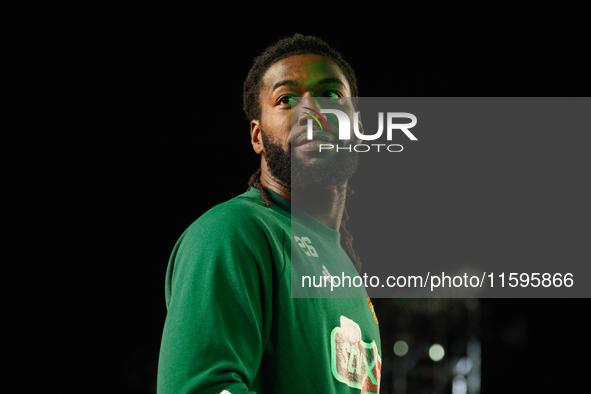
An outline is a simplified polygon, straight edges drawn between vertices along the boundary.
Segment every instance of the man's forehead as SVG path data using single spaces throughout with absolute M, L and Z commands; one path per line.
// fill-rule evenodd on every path
M 347 81 L 340 67 L 331 59 L 325 56 L 309 54 L 303 54 L 290 57 L 281 60 L 275 63 L 268 69 L 263 77 L 263 90 L 271 91 L 279 84 L 286 81 L 290 84 L 304 84 L 311 85 L 328 81 L 332 83 L 340 83 L 349 89 Z

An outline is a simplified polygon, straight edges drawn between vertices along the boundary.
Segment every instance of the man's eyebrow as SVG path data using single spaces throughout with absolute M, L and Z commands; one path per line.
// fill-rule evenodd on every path
M 337 78 L 325 78 L 318 81 L 319 86 L 320 85 L 327 84 L 333 83 L 331 84 L 336 84 L 344 86 L 346 85 L 339 79 Z
M 294 80 L 285 80 L 279 82 L 274 85 L 272 91 L 274 91 L 279 87 L 287 85 L 298 86 L 298 82 Z
M 325 78 L 320 80 L 316 83 L 319 85 L 330 84 L 337 84 L 342 86 L 346 86 L 340 79 L 336 78 Z M 274 91 L 280 87 L 283 86 L 289 85 L 293 86 L 297 86 L 299 85 L 298 81 L 294 80 L 286 80 L 278 82 L 274 85 L 272 91 Z

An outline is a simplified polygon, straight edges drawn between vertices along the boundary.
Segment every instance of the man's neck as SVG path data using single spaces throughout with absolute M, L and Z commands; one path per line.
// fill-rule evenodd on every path
M 260 182 L 263 186 L 275 192 L 285 198 L 304 211 L 328 227 L 338 231 L 340 227 L 345 206 L 347 186 L 347 182 L 327 189 L 319 190 L 299 190 L 293 193 L 291 188 L 279 182 L 271 175 L 267 167 L 262 165 Z
M 344 184 L 321 190 L 298 190 L 297 193 L 291 193 L 291 199 L 292 203 L 328 227 L 333 229 L 339 231 L 345 206 L 347 186 L 346 181 Z

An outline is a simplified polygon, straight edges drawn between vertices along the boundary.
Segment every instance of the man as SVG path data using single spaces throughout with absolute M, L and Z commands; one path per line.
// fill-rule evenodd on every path
M 261 155 L 261 167 L 250 180 L 247 192 L 208 211 L 187 229 L 175 246 L 167 269 L 166 288 L 167 315 L 163 335 L 158 374 L 158 393 L 353 393 L 379 392 L 381 357 L 378 322 L 364 289 L 362 298 L 292 298 L 292 287 L 300 285 L 291 275 L 316 272 L 330 279 L 330 272 L 355 276 L 359 261 L 351 246 L 351 237 L 344 227 L 347 181 L 356 170 L 357 154 L 344 151 L 319 152 L 319 143 L 337 142 L 336 135 L 315 127 L 313 141 L 306 139 L 306 128 L 311 111 L 320 112 L 315 98 L 355 97 L 357 93 L 356 79 L 351 68 L 338 53 L 321 40 L 297 34 L 270 47 L 256 59 L 244 84 L 244 109 L 250 121 L 251 142 L 255 152 Z M 347 147 L 351 141 L 337 141 Z

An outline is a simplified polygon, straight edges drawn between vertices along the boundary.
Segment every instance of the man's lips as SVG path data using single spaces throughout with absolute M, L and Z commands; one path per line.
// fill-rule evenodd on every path
M 306 144 L 315 143 L 333 143 L 337 141 L 335 136 L 328 132 L 322 131 L 318 131 L 314 130 L 312 140 L 308 139 L 308 135 L 307 131 L 300 134 L 296 139 L 295 146 L 301 146 Z

